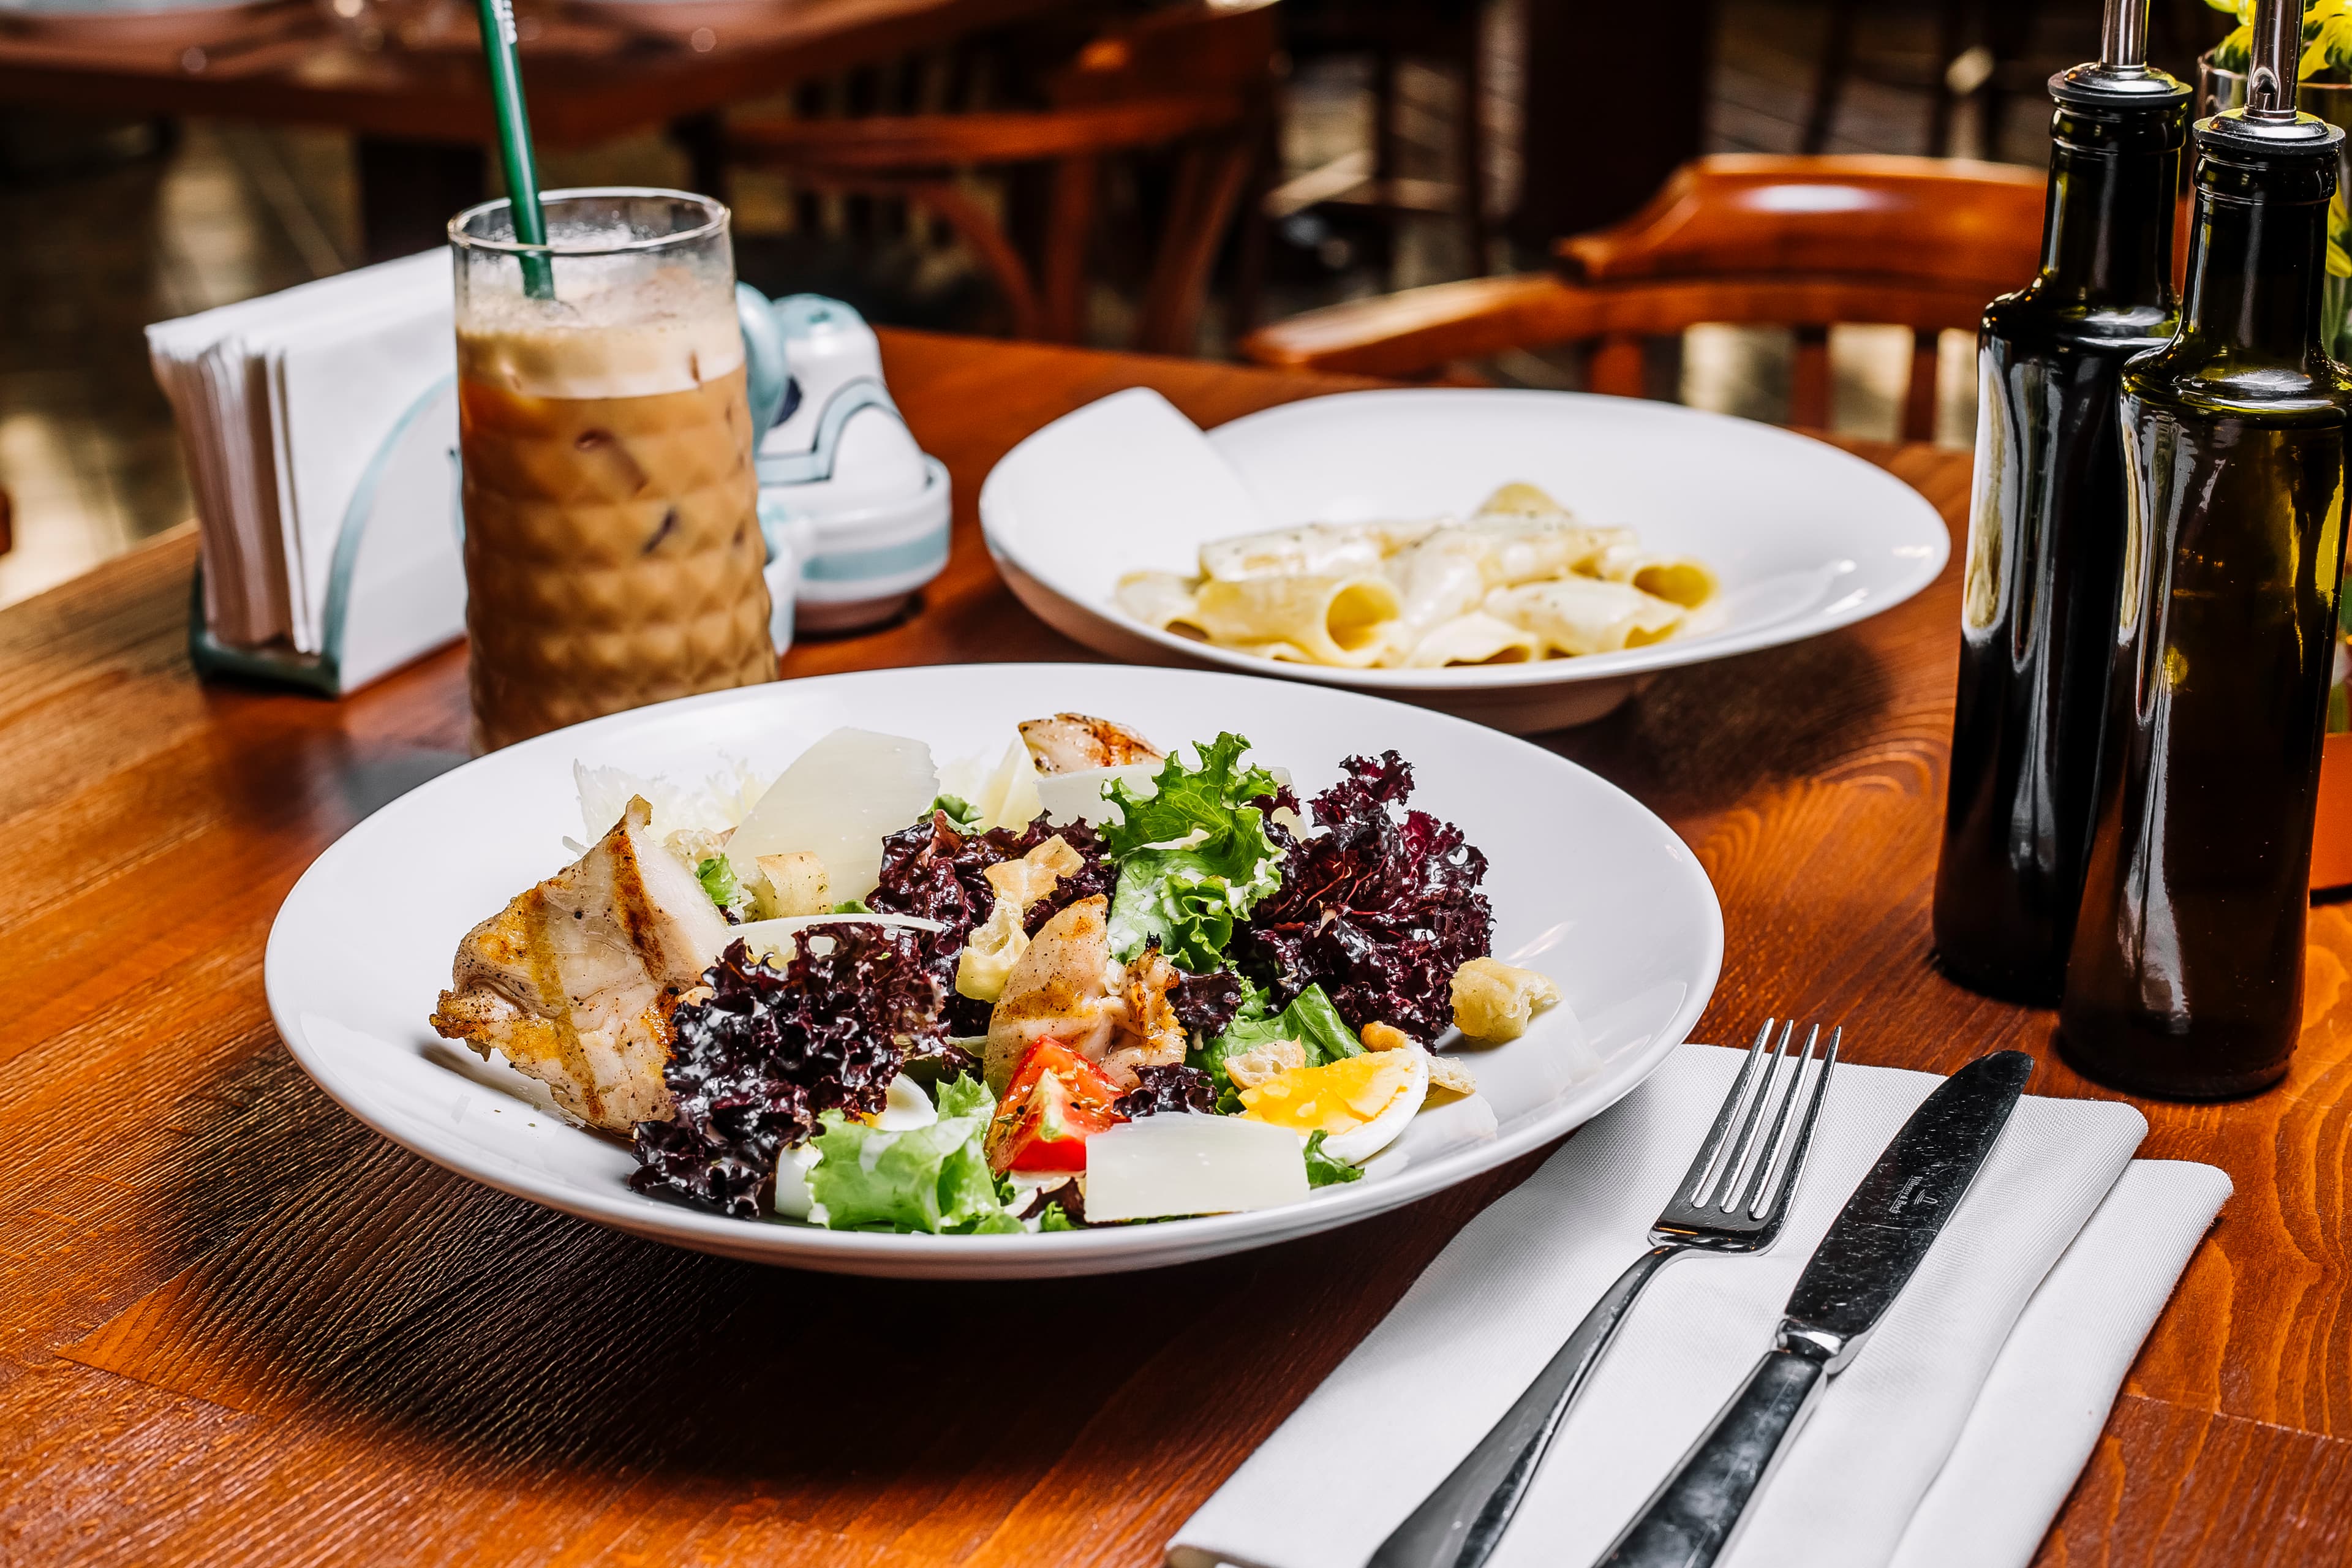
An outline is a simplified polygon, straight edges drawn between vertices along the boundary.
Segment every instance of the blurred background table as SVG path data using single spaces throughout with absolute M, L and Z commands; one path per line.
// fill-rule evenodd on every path
M 206 116 L 341 129 L 353 136 L 364 258 L 378 261 L 441 244 L 450 215 L 484 198 L 494 122 L 478 47 L 367 48 L 308 0 L 290 0 L 247 12 L 236 31 L 203 46 L 68 41 L 0 31 L 0 101 L 129 117 Z M 723 191 L 715 116 L 724 106 L 773 95 L 808 79 L 942 44 L 963 35 L 1073 5 L 1073 0 L 799 0 L 745 25 L 672 36 L 631 30 L 586 12 L 558 12 L 534 28 L 523 58 L 535 137 L 549 151 L 591 146 L 653 128 L 669 128 L 689 153 L 693 189 Z
M 0 971 L 13 982 L 0 1051 L 0 1557 L 46 1564 L 688 1563 L 1151 1566 L 1173 1530 L 1372 1325 L 1461 1224 L 1531 1168 L 1531 1161 L 1362 1225 L 1278 1247 L 1152 1274 L 998 1285 L 866 1281 L 797 1274 L 665 1249 L 473 1185 L 374 1138 L 306 1079 L 277 1039 L 262 999 L 262 943 L 284 893 L 320 849 L 379 804 L 460 761 L 467 720 L 463 649 L 435 655 L 343 703 L 194 681 L 184 646 L 193 532 L 184 529 L 0 615 L 0 826 L 13 850 L 0 889 Z M 1932 587 L 1888 614 L 1813 641 L 1670 673 L 1605 721 L 1546 742 L 1636 794 L 1695 846 L 1725 905 L 1727 965 L 1697 1037 L 1740 1038 L 1767 1013 L 1841 1019 L 1853 1060 L 1945 1071 L 2001 1046 L 2036 1054 L 2035 1093 L 2096 1095 L 2051 1053 L 2052 1016 L 1962 993 L 1929 965 L 1927 911 L 1944 785 L 1961 552 Z M 2216 1163 L 2238 1189 L 2156 1328 L 2039 1563 L 2172 1568 L 2339 1563 L 2352 1537 L 2352 1373 L 2335 1329 L 2352 1310 L 2341 1172 L 2352 1089 L 2352 911 L 2315 911 L 2307 1026 L 2288 1082 L 2238 1105 L 2150 1105 L 2147 1156 Z M 795 647 L 787 674 L 974 659 L 1090 658 L 1021 609 L 987 562 L 971 500 L 995 458 L 1038 425 L 1116 389 L 1150 385 L 1204 425 L 1365 380 L 889 331 L 885 369 L 916 434 L 951 470 L 959 504 L 950 564 L 912 618 L 871 635 Z M 1969 455 L 1927 444 L 1842 442 L 1918 487 L 1957 529 L 1967 500 Z M 1068 1364 L 1034 1358 L 1035 1336 L 1089 1348 Z

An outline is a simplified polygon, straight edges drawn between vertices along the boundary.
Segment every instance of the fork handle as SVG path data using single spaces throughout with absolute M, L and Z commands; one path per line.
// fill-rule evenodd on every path
M 1522 1395 L 1443 1483 L 1395 1530 L 1368 1561 L 1367 1568 L 1478 1568 L 1496 1549 L 1564 1415 L 1619 1328 L 1633 1302 L 1661 1266 L 1685 1247 L 1664 1244 L 1643 1255 L 1609 1288 Z

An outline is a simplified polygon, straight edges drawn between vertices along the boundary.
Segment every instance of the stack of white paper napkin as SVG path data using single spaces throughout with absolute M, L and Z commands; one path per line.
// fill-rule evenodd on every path
M 454 468 L 446 454 L 456 447 L 452 274 L 447 254 L 436 249 L 147 328 L 152 366 L 177 416 L 201 522 L 205 619 L 215 640 L 235 648 L 279 650 L 342 662 L 344 689 L 454 635 L 462 616 L 462 574 L 457 569 Z M 364 616 L 371 594 L 382 601 L 357 650 L 337 647 L 345 614 Z M 353 521 L 373 534 L 366 560 L 343 534 Z M 395 462 L 399 443 L 416 449 Z

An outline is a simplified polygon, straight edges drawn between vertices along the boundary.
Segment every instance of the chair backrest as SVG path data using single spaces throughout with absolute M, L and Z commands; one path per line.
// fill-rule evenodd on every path
M 1046 96 L 1058 107 L 1079 107 L 1147 97 L 1227 92 L 1252 95 L 1272 92 L 1280 42 L 1276 0 L 1181 0 L 1156 8 L 1130 24 L 1107 31 L 1085 45 L 1070 63 L 1045 79 Z
M 1594 390 L 1640 396 L 1644 391 L 1643 341 L 1715 322 L 1784 325 L 1796 330 L 1791 422 L 1825 426 L 1829 410 L 1828 329 L 1843 322 L 1908 326 L 1915 337 L 1903 431 L 1915 439 L 1933 434 L 1937 335 L 1945 329 L 1975 330 L 1986 301 L 2031 279 L 2038 266 L 2045 180 L 2034 171 L 1982 163 L 1885 156 L 1803 157 L 1723 154 L 1685 164 L 1643 210 L 1613 226 L 1558 243 L 1559 274 L 1466 281 L 1311 312 L 1257 332 L 1242 345 L 1251 359 L 1393 375 L 1432 373 L 1456 360 L 1557 343 L 1590 343 L 1589 382 Z
M 838 119 L 747 116 L 730 121 L 726 146 L 735 160 L 780 171 L 801 186 L 908 198 L 953 227 L 997 284 L 1019 335 L 1075 342 L 1081 333 L 1101 164 L 1111 156 L 1150 152 L 1173 163 L 1135 332 L 1136 346 L 1156 352 L 1189 352 L 1216 250 L 1249 192 L 1267 132 L 1278 65 L 1277 0 L 1176 0 L 1090 36 L 1064 64 L 1034 79 L 1047 106 Z M 1008 233 L 1001 214 L 964 187 L 971 172 L 1041 164 L 1045 189 L 1033 266 Z
M 1595 284 L 1683 278 L 1772 279 L 1832 278 L 1896 289 L 2000 292 L 2021 285 L 2037 267 L 2045 183 L 2039 172 L 1990 163 L 1892 156 L 1791 156 L 1738 154 L 1706 157 L 1682 167 L 1641 211 L 1610 228 L 1561 240 L 1556 247 L 1567 275 Z

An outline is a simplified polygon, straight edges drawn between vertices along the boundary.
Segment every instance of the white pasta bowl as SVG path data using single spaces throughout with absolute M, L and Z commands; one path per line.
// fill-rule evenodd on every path
M 899 1277 L 1032 1277 L 1130 1270 L 1211 1257 L 1309 1235 L 1388 1210 L 1485 1173 L 1568 1132 L 1636 1087 L 1690 1031 L 1710 996 L 1723 952 L 1721 911 L 1697 859 L 1668 826 L 1604 780 L 1530 744 L 1440 714 L 1356 695 L 1220 674 L 1087 666 L 1008 665 L 912 668 L 795 680 L 669 702 L 546 735 L 470 763 L 387 805 L 324 851 L 286 899 L 267 944 L 266 985 L 274 1020 L 296 1058 L 332 1098 L 383 1136 L 483 1184 L 617 1229 L 705 1252 L 812 1269 Z M 1335 782 L 1344 756 L 1397 749 L 1416 767 L 1412 804 L 1456 824 L 1489 856 L 1496 952 L 1548 973 L 1568 998 L 1510 1044 L 1467 1053 L 1480 1093 L 1424 1112 L 1353 1182 L 1281 1208 L 1066 1233 L 971 1237 L 881 1234 L 732 1219 L 630 1190 L 631 1148 L 563 1121 L 537 1084 L 436 1037 L 427 1022 L 460 939 L 475 923 L 572 858 L 561 840 L 582 832 L 573 762 L 698 782 L 732 757 L 771 773 L 843 724 L 922 738 L 938 761 L 1001 751 L 1018 721 L 1066 709 L 1118 718 L 1169 747 L 1235 731 L 1254 741 L 1257 760 L 1291 768 L 1302 796 Z
M 1553 391 L 1403 388 L 1342 394 L 1279 405 L 1206 433 L 1257 505 L 1258 519 L 1181 502 L 1182 484 L 1155 472 L 1154 455 L 1129 439 L 1144 390 L 1117 394 L 1046 426 L 1008 453 L 985 480 L 978 503 L 988 547 L 1013 590 L 1041 618 L 1082 644 L 1134 662 L 1204 665 L 1370 691 L 1526 734 L 1592 721 L 1613 710 L 1660 671 L 1810 637 L 1875 615 L 1920 591 L 1944 568 L 1951 547 L 1942 518 L 1917 491 L 1885 471 L 1825 443 L 1770 426 L 1658 402 Z M 1126 615 L 1114 599 L 1119 579 L 1140 569 L 1193 574 L 1201 544 L 1260 527 L 1465 515 L 1502 483 L 1533 482 L 1590 524 L 1635 529 L 1645 551 L 1701 558 L 1718 574 L 1722 591 L 1689 630 L 1642 648 L 1528 663 L 1422 669 L 1358 669 L 1280 662 L 1154 628 Z

